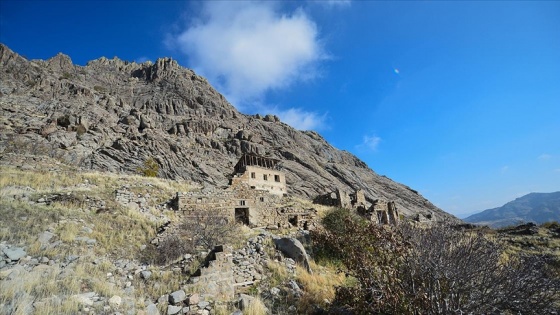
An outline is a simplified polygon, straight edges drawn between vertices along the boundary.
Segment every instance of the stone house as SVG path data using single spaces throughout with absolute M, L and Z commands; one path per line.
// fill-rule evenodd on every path
M 174 200 L 174 208 L 181 212 L 183 216 L 195 219 L 206 216 L 214 216 L 223 217 L 225 221 L 240 223 L 252 227 L 284 228 L 293 227 L 309 228 L 315 216 L 315 210 L 300 209 L 286 205 L 285 196 L 287 192 L 285 175 L 278 167 L 278 160 L 247 154 L 242 156 L 236 166 L 229 187 L 223 190 L 207 190 L 178 193 Z
M 397 225 L 399 221 L 399 215 L 398 210 L 394 201 L 385 201 L 378 199 L 374 200 L 370 205 L 366 202 L 365 195 L 361 189 L 357 190 L 353 193 L 348 193 L 337 188 L 335 191 L 325 194 L 317 196 L 313 202 L 318 204 L 355 210 L 359 214 L 379 224 L 384 224 Z

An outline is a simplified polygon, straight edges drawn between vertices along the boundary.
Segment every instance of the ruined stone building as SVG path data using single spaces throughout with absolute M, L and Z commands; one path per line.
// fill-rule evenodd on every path
M 322 195 L 317 196 L 314 200 L 314 203 L 318 204 L 355 210 L 359 214 L 370 220 L 380 224 L 384 224 L 397 225 L 399 221 L 399 214 L 396 205 L 394 201 L 383 201 L 379 199 L 374 200 L 372 204 L 368 205 L 362 190 L 357 190 L 353 193 L 349 193 L 336 189 L 335 191 Z
M 195 191 L 184 193 L 177 193 L 174 202 L 175 209 L 183 215 L 194 219 L 210 215 L 221 217 L 228 222 L 235 222 L 254 227 L 284 228 L 293 227 L 309 228 L 315 215 L 315 211 L 286 206 L 284 198 L 287 192 L 285 175 L 278 167 L 278 160 L 259 156 L 246 154 L 242 156 L 235 167 L 234 174 L 227 189 L 223 190 L 211 190 Z
M 281 196 L 286 195 L 287 191 L 285 176 L 283 172 L 279 170 L 279 160 L 259 156 L 251 154 L 244 154 L 237 163 L 234 169 L 235 172 L 233 177 L 230 182 L 230 185 L 235 186 L 241 183 L 247 183 L 252 189 L 268 191 L 268 193 Z

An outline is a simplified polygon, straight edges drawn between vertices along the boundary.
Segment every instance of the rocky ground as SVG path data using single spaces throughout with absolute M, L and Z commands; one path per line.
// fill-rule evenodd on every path
M 264 314 L 266 308 L 272 314 L 305 313 L 312 307 L 325 306 L 334 295 L 334 284 L 345 280 L 333 270 L 311 263 L 315 272 L 312 276 L 306 269 L 279 251 L 274 241 L 278 234 L 290 233 L 305 241 L 305 235 L 297 231 L 271 231 L 243 228 L 241 241 L 231 245 L 232 274 L 238 283 L 247 283 L 237 287 L 234 299 L 228 302 L 218 301 L 213 296 L 196 289 L 196 277 L 190 277 L 206 256 L 207 251 L 182 254 L 174 262 L 162 265 L 153 263 L 153 240 L 162 226 L 175 222 L 180 218 L 167 207 L 167 202 L 178 191 L 186 191 L 198 188 L 187 183 L 144 177 L 95 172 L 85 173 L 52 159 L 30 157 L 35 161 L 25 165 L 0 165 L 0 282 L 0 313 L 7 314 Z

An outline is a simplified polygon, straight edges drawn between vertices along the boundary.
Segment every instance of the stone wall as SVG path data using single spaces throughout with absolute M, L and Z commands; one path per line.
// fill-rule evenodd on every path
M 190 283 L 188 286 L 192 290 L 199 293 L 202 297 L 209 298 L 220 301 L 226 301 L 233 300 L 235 292 L 234 288 L 233 265 L 231 248 L 223 246 L 217 246 L 207 257 L 204 263 L 193 275 L 190 279 Z
M 306 229 L 311 226 L 311 222 L 316 215 L 314 211 L 301 209 L 284 205 L 283 198 L 277 195 L 270 194 L 266 191 L 252 189 L 247 183 L 238 183 L 225 190 L 213 190 L 182 193 L 177 193 L 174 203 L 175 209 L 179 211 L 182 216 L 195 219 L 207 216 L 221 216 L 229 222 L 236 222 L 245 224 L 251 227 L 268 227 L 281 228 L 298 227 Z
M 353 193 L 347 193 L 338 189 L 335 191 L 322 195 L 316 197 L 313 202 L 317 204 L 356 210 L 361 215 L 379 224 L 384 224 L 397 225 L 399 221 L 399 215 L 398 210 L 394 201 L 374 200 L 372 204 L 368 205 L 362 190 L 357 190 Z

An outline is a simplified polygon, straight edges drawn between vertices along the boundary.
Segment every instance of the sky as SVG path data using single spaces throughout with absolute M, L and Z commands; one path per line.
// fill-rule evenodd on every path
M 248 1 L 19 1 L 0 0 L 0 42 L 30 59 L 47 59 L 61 52 L 70 56 L 74 63 L 82 65 L 101 56 L 139 62 L 168 57 L 204 76 L 240 111 L 247 114 L 276 114 L 285 122 L 300 130 L 316 130 L 335 147 L 355 154 L 377 173 L 409 186 L 446 211 L 461 217 L 498 206 L 530 192 L 560 191 L 560 1 L 434 1 Z

